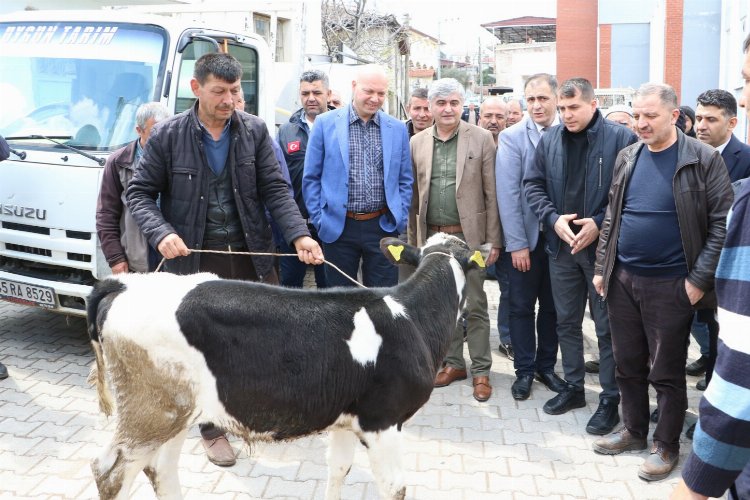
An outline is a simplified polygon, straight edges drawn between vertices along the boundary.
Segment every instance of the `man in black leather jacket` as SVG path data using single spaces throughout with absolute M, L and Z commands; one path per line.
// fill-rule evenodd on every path
M 618 156 L 598 246 L 594 285 L 608 303 L 618 384 L 622 395 L 623 429 L 594 443 L 594 452 L 614 455 L 624 451 L 646 449 L 649 426 L 649 384 L 656 389 L 658 416 L 651 452 L 639 469 L 639 478 L 650 481 L 666 478 L 677 463 L 687 401 L 685 373 L 689 330 L 695 308 L 715 308 L 714 277 L 726 231 L 726 219 L 733 197 L 730 180 L 721 155 L 713 148 L 685 135 L 675 127 L 679 112 L 675 90 L 666 84 L 643 84 L 635 95 L 633 109 L 641 142 L 624 149 Z

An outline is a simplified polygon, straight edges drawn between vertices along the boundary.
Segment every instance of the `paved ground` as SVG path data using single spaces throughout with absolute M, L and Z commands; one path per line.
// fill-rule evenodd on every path
M 407 498 L 428 500 L 445 499 L 455 500 L 560 498 L 666 499 L 679 476 L 676 472 L 664 482 L 649 484 L 637 479 L 636 470 L 645 454 L 630 453 L 615 457 L 595 455 L 591 450 L 592 437 L 583 430 L 596 405 L 598 388 L 596 376 L 587 376 L 587 407 L 557 417 L 546 415 L 540 408 L 553 394 L 537 382 L 530 399 L 521 403 L 511 399 L 509 389 L 513 379 L 512 362 L 497 353 L 497 335 L 493 320 L 493 365 L 491 381 L 496 391 L 487 403 L 477 403 L 471 396 L 470 383 L 466 382 L 435 390 L 428 404 L 404 427 Z M 85 384 L 92 358 L 86 337 L 84 320 L 69 319 L 40 310 L 0 302 L 0 358 L 9 368 L 11 377 L 0 382 L 0 498 L 91 498 L 97 496 L 88 463 L 110 439 L 113 426 L 98 413 L 95 392 Z M 180 462 L 180 475 L 185 498 L 270 499 L 323 499 L 325 484 L 325 434 L 285 444 L 260 444 L 250 457 L 243 448 L 237 466 L 224 470 L 207 462 L 194 429 L 185 445 Z M 344 490 L 345 499 L 371 499 L 378 498 L 364 450 L 360 447 Z M 154 498 L 143 474 L 135 485 L 133 498 Z M 492 318 L 496 318 L 497 283 L 488 280 Z M 695 411 L 700 393 L 692 389 L 697 379 L 690 376 L 690 412 Z M 593 353 L 593 325 L 586 320 L 587 352 Z M 690 450 L 690 442 L 683 439 L 683 457 Z

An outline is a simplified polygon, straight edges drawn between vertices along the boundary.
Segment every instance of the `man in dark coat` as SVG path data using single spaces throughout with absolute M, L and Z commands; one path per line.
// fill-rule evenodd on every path
M 127 191 L 127 201 L 134 218 L 152 245 L 168 260 L 164 270 L 180 274 L 211 271 L 223 278 L 248 280 L 279 284 L 272 257 L 190 252 L 193 250 L 216 250 L 228 252 L 272 252 L 274 247 L 270 225 L 264 211 L 266 206 L 289 244 L 295 246 L 299 259 L 309 264 L 322 264 L 322 249 L 312 238 L 283 177 L 272 148 L 270 136 L 264 122 L 255 116 L 235 110 L 235 102 L 241 94 L 241 65 L 233 56 L 223 53 L 209 53 L 196 61 L 191 87 L 198 100 L 192 108 L 156 126 L 148 142 L 148 146 Z M 234 453 L 223 432 L 210 423 L 203 423 L 200 431 L 210 460 L 217 465 L 228 466 L 235 463 Z M 160 206 L 155 202 L 160 195 Z

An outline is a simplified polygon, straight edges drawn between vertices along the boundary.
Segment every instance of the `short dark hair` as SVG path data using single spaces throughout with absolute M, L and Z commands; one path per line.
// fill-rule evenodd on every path
M 426 88 L 417 88 L 412 91 L 410 98 L 428 99 L 428 89 Z
M 200 57 L 195 64 L 193 76 L 201 85 L 205 83 L 209 75 L 213 75 L 214 77 L 229 83 L 233 83 L 241 79 L 242 73 L 242 67 L 238 60 L 228 53 L 207 53 Z
M 720 89 L 711 89 L 700 94 L 697 98 L 697 104 L 704 106 L 714 106 L 722 110 L 726 118 L 731 118 L 737 116 L 737 102 L 734 96 L 728 91 Z
M 316 81 L 321 81 L 326 90 L 329 88 L 329 79 L 327 75 L 323 71 L 319 70 L 309 70 L 302 73 L 300 77 L 300 83 L 305 82 L 312 83 Z
M 539 80 L 544 82 L 548 84 L 552 92 L 555 94 L 557 93 L 558 83 L 556 78 L 552 75 L 545 73 L 537 73 L 527 78 L 524 84 L 524 91 L 528 86 L 529 84 L 535 81 Z
M 558 92 L 560 97 L 569 98 L 574 98 L 580 93 L 582 99 L 589 101 L 595 98 L 594 90 L 591 82 L 584 78 L 576 77 L 578 78 L 571 78 L 563 82 L 560 87 Z

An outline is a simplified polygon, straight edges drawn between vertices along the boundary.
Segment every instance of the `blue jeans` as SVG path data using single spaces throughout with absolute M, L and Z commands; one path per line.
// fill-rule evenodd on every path
M 345 218 L 345 225 L 341 235 L 335 242 L 323 244 L 324 258 L 338 267 L 351 278 L 356 280 L 358 271 L 361 263 L 362 269 L 362 282 L 367 287 L 386 287 L 395 286 L 398 282 L 398 268 L 389 261 L 382 253 L 380 249 L 380 239 L 387 237 L 398 237 L 398 232 L 386 232 L 379 226 L 379 216 L 370 220 L 358 221 L 349 218 Z M 357 286 L 331 266 L 325 265 L 328 285 L 332 287 L 344 286 L 349 287 Z
M 291 287 L 302 288 L 308 265 L 301 261 L 295 257 L 279 257 L 280 277 L 282 286 Z M 321 289 L 328 287 L 324 265 L 318 265 L 313 267 L 317 288 Z M 296 253 L 296 249 L 290 246 L 283 240 L 279 246 L 280 253 L 285 254 Z
M 697 312 L 694 316 L 691 328 L 691 332 L 693 337 L 700 347 L 700 355 L 708 357 L 709 355 L 709 331 L 708 324 L 705 322 L 699 321 Z
M 497 326 L 501 344 L 512 344 L 510 332 L 510 303 L 509 280 L 508 272 L 502 264 L 503 258 L 504 260 L 507 253 L 503 251 L 495 265 L 493 266 L 495 274 L 500 291 L 500 295 L 498 307 L 498 311 Z

